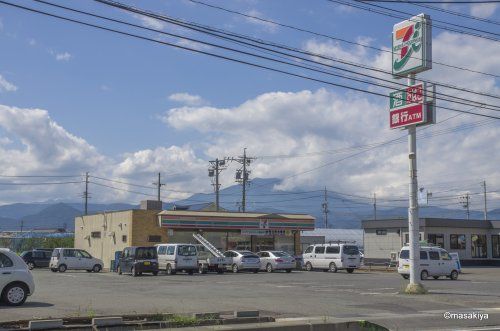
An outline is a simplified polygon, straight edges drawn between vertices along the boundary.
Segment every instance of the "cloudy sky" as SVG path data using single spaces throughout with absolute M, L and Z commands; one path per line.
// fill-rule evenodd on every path
M 87 27 L 2 5 L 0 13 L 0 180 L 0 203 L 43 201 L 61 199 L 78 201 L 84 188 L 82 184 L 6 185 L 80 181 L 84 172 L 102 178 L 150 186 L 160 171 L 167 183 L 163 198 L 169 201 L 189 196 L 191 192 L 209 192 L 213 189 L 207 175 L 208 161 L 216 158 L 240 156 L 246 146 L 248 155 L 256 158 L 251 167 L 253 177 L 282 179 L 273 188 L 284 190 L 315 190 L 327 186 L 330 190 L 359 195 L 393 198 L 406 196 L 408 177 L 406 131 L 388 129 L 388 99 L 315 81 L 307 80 Z M 206 1 L 248 16 L 226 12 L 185 0 L 142 2 L 129 0 L 124 2 L 155 12 L 264 40 L 282 44 L 312 53 L 384 70 L 391 69 L 390 47 L 392 26 L 402 20 L 326 1 Z M 438 124 L 424 128 L 419 134 L 418 150 L 419 184 L 440 197 L 481 192 L 480 182 L 486 179 L 488 191 L 500 191 L 500 121 L 438 108 Z M 419 76 L 433 81 L 483 93 L 489 96 L 439 86 L 437 92 L 499 106 L 499 81 L 494 75 L 500 75 L 500 41 L 463 34 L 459 32 L 433 28 L 433 69 Z M 146 31 L 79 15 L 32 1 L 24 0 L 15 3 L 59 15 L 139 34 L 151 39 L 262 64 L 327 81 L 387 95 L 388 89 L 218 50 L 212 46 L 162 34 L 157 31 L 224 44 L 186 29 L 134 13 L 129 13 L 88 0 L 71 3 L 73 7 L 157 30 Z M 437 8 L 460 13 L 462 17 L 429 9 L 425 11 L 435 19 L 499 34 L 500 10 L 496 4 L 470 5 L 461 4 Z M 92 202 L 135 202 L 148 197 L 93 184 Z M 496 111 L 438 100 L 438 106 L 499 116 Z M 154 195 L 154 190 L 93 178 L 93 182 Z M 223 186 L 233 185 L 236 165 L 232 164 L 221 178 Z M 316 32 L 316 36 L 252 18 L 258 17 Z M 385 6 L 418 15 L 424 9 L 409 5 Z M 390 76 L 353 66 L 339 66 L 389 80 Z M 441 201 L 443 207 L 458 207 L 458 198 Z M 472 198 L 474 208 L 482 207 L 481 195 Z M 499 193 L 490 192 L 492 206 L 500 199 Z M 337 63 L 305 55 L 309 59 L 332 65 Z M 16 177 L 42 175 L 79 177 Z M 236 47 L 247 52 L 255 50 Z

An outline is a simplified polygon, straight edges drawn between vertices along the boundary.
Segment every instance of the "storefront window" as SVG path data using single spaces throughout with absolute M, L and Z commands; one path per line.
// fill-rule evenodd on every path
M 252 245 L 252 251 L 259 252 L 259 251 L 270 250 L 275 250 L 274 239 L 272 236 L 261 236 L 252 236 L 252 241 L 251 239 Z
M 442 248 L 444 248 L 444 235 L 442 234 L 428 234 L 428 243 L 433 244 Z
M 471 252 L 472 258 L 486 258 L 487 256 L 487 242 L 486 235 L 471 235 Z
M 495 258 L 500 258 L 500 235 L 493 235 L 491 236 L 492 240 L 492 257 Z
M 456 250 L 462 249 L 466 249 L 466 236 L 463 234 L 451 234 L 450 237 L 450 249 L 458 249 Z
M 279 236 L 275 237 L 275 250 L 284 251 L 292 255 L 295 255 L 294 243 L 294 239 L 293 235 L 291 236 Z
M 229 233 L 228 238 L 228 245 L 227 250 L 251 250 L 251 240 L 250 236 L 234 234 L 235 233 Z

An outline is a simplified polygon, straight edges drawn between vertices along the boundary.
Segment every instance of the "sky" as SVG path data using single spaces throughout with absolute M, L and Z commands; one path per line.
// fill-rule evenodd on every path
M 211 192 L 213 188 L 207 175 L 208 161 L 217 158 L 242 156 L 244 147 L 254 160 L 251 165 L 251 178 L 277 178 L 274 190 L 313 190 L 325 188 L 352 194 L 390 198 L 407 196 L 408 170 L 406 131 L 389 129 L 387 98 L 232 62 L 149 41 L 132 38 L 7 6 L 0 5 L 0 176 L 0 204 L 54 200 L 79 201 L 84 188 L 81 175 L 86 172 L 103 179 L 91 178 L 92 202 L 137 202 L 148 196 L 124 191 L 133 190 L 155 195 L 152 184 L 160 171 L 165 181 L 163 200 L 170 201 L 187 197 L 194 192 Z M 403 19 L 381 15 L 329 1 L 270 1 L 248 0 L 205 2 L 248 15 L 244 16 L 219 10 L 186 0 L 148 2 L 123 0 L 126 4 L 157 13 L 355 63 L 386 70 L 391 69 L 391 27 Z M 498 120 L 438 109 L 437 124 L 421 128 L 418 140 L 418 182 L 437 197 L 482 192 L 481 181 L 486 180 L 490 206 L 500 205 L 500 136 Z M 89 0 L 52 2 L 157 30 L 147 31 L 70 12 L 33 1 L 19 0 L 16 4 L 144 36 L 151 39 L 262 64 L 331 82 L 387 95 L 387 89 L 224 51 L 211 46 L 159 33 L 166 32 L 216 43 L 250 52 L 255 50 L 208 37 L 187 29 Z M 498 78 L 470 71 L 500 75 L 500 41 L 476 37 L 433 27 L 433 68 L 418 77 L 498 96 L 500 92 Z M 497 4 L 462 4 L 434 5 L 441 9 L 462 13 L 462 17 L 411 5 L 379 4 L 415 15 L 424 12 L 434 19 L 499 34 L 500 10 Z M 439 86 L 437 92 L 499 106 L 498 99 Z M 234 185 L 235 162 L 221 174 L 222 187 Z M 258 17 L 319 33 L 314 35 L 248 17 Z M 474 108 L 439 100 L 436 105 L 462 110 Z M 340 66 L 392 80 L 390 76 L 356 67 Z M 460 207 L 458 199 L 441 200 L 441 207 Z M 482 209 L 482 197 L 472 195 L 472 208 Z M 398 139 L 394 142 L 366 150 L 361 147 Z M 9 185 L 68 181 L 74 184 Z M 499 116 L 496 111 L 475 108 L 475 112 Z M 111 182 L 104 179 L 144 185 L 152 189 Z M 334 62 L 306 55 L 310 59 L 329 64 Z M 42 175 L 79 177 L 8 177 Z M 99 184 L 122 188 L 117 190 Z

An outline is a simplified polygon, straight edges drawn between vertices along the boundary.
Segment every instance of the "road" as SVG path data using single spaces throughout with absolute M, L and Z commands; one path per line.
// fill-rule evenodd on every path
M 438 329 L 477 326 L 500 325 L 500 268 L 467 268 L 457 281 L 445 280 L 430 280 L 423 282 L 430 294 L 418 296 L 410 296 L 398 293 L 408 283 L 396 273 L 374 272 L 337 273 L 317 272 L 269 273 L 212 274 L 191 276 L 182 274 L 171 276 L 167 275 L 134 277 L 109 273 L 96 273 L 77 272 L 55 273 L 39 269 L 33 271 L 36 284 L 36 291 L 23 307 L 15 308 L 0 306 L 0 321 L 53 317 L 108 315 L 138 313 L 157 313 L 161 312 L 178 313 L 224 311 L 239 309 L 256 309 L 280 318 L 292 318 L 306 316 L 323 316 L 369 320 L 396 329 Z M 446 312 L 470 312 L 475 311 L 489 314 L 488 320 L 447 320 L 442 316 Z

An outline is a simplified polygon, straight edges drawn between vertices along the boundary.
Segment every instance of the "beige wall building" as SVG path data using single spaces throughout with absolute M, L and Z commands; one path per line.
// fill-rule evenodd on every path
M 222 251 L 232 249 L 257 251 L 272 249 L 288 251 L 293 254 L 299 254 L 301 249 L 300 244 L 300 231 L 305 230 L 310 230 L 314 228 L 314 218 L 308 215 L 294 214 L 238 213 L 234 212 L 196 211 L 177 210 L 173 211 L 146 210 L 128 210 L 88 215 L 75 218 L 75 247 L 87 250 L 92 256 L 103 259 L 105 269 L 110 269 L 117 252 L 121 252 L 126 246 L 153 246 L 159 243 L 197 243 L 192 234 L 202 232 L 203 236 Z
M 463 264 L 500 265 L 500 221 L 468 220 L 463 220 L 428 218 L 422 218 L 420 222 L 420 239 L 428 243 L 440 246 L 451 252 L 457 252 Z M 394 252 L 398 253 L 404 244 L 409 243 L 408 228 L 408 221 L 404 219 L 388 219 L 384 220 L 363 220 L 362 225 L 364 232 L 364 253 L 366 259 L 388 260 Z

